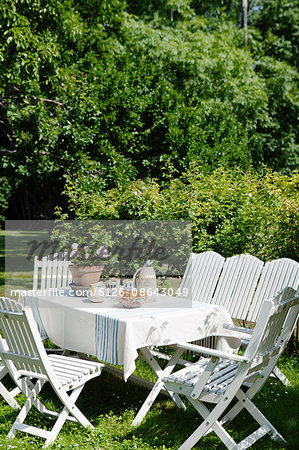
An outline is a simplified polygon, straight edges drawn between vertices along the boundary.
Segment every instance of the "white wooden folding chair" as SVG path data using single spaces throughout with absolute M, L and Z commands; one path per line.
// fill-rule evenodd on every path
M 34 290 L 43 289 L 58 288 L 56 289 L 64 288 L 68 286 L 72 280 L 72 277 L 69 268 L 70 263 L 67 252 L 58 252 L 60 253 L 55 253 L 48 256 L 45 256 L 40 259 L 35 255 L 34 262 L 33 287 Z
M 3 333 L 5 340 L 0 336 L 0 355 L 4 364 L 15 382 L 27 399 L 8 434 L 8 438 L 14 438 L 17 431 L 29 433 L 46 439 L 45 446 L 53 443 L 65 421 L 79 422 L 82 426 L 94 428 L 78 408 L 75 403 L 86 382 L 95 377 L 100 375 L 103 364 L 59 355 L 47 355 L 44 348 L 30 308 L 22 306 L 13 300 L 0 298 L 0 327 Z M 63 409 L 60 413 L 48 410 L 37 397 L 47 380 L 50 383 L 63 405 Z M 24 423 L 26 417 L 33 405 L 41 413 L 56 418 L 54 425 L 49 431 Z
M 20 409 L 20 407 L 16 400 L 15 401 L 15 396 L 20 393 L 20 389 L 17 387 L 9 391 L 0 380 L 0 396 L 2 396 L 7 403 L 12 407 L 18 409 Z M 8 372 L 7 368 L 6 367 L 0 359 L 0 379 L 1 381 Z
M 274 298 L 264 301 L 249 343 L 243 355 L 228 354 L 215 350 L 187 343 L 178 344 L 178 348 L 199 352 L 210 356 L 210 358 L 200 358 L 198 362 L 182 369 L 163 379 L 164 384 L 169 391 L 185 395 L 204 420 L 199 426 L 181 446 L 179 450 L 189 450 L 204 436 L 213 431 L 221 440 L 226 447 L 230 449 L 248 448 L 264 435 L 269 434 L 271 438 L 286 442 L 285 440 L 255 405 L 252 400 L 255 394 L 260 391 L 277 362 L 290 337 L 298 317 L 299 307 L 299 297 L 292 288 L 285 288 L 277 294 Z M 224 425 L 236 417 L 245 408 L 259 425 L 258 429 L 237 444 L 225 429 Z M 204 403 L 215 404 L 213 409 L 208 408 Z M 230 403 L 236 398 L 237 402 L 233 407 Z M 243 386 L 250 388 L 243 390 Z

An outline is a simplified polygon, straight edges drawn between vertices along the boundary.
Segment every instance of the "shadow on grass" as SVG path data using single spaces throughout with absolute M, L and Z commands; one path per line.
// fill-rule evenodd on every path
M 155 403 L 141 424 L 136 427 L 131 427 L 132 420 L 148 394 L 148 390 L 130 382 L 126 383 L 120 378 L 108 373 L 104 373 L 99 377 L 87 383 L 78 400 L 77 405 L 95 427 L 95 432 L 91 433 L 79 425 L 65 424 L 53 448 L 72 448 L 93 449 L 156 449 L 177 449 L 202 421 L 197 413 L 189 403 L 186 411 L 179 410 L 166 396 L 159 396 Z M 286 389 L 283 385 L 269 380 L 261 393 L 257 395 L 255 403 L 285 438 L 289 444 L 276 443 L 267 436 L 263 437 L 253 448 L 257 449 L 298 449 L 297 425 L 299 398 L 298 389 L 292 388 Z M 258 427 L 256 423 L 247 412 L 242 412 L 226 429 L 238 443 Z M 6 407 L 0 400 L 0 414 L 6 425 L 1 426 L 1 438 L 5 437 L 18 412 Z M 41 399 L 48 407 L 59 411 L 61 407 L 60 402 L 50 386 L 46 385 L 42 390 Z M 215 434 L 211 433 L 197 444 L 196 449 L 225 449 L 223 445 Z M 33 410 L 29 415 L 28 422 L 37 426 L 47 429 L 51 428 L 53 421 L 46 419 Z M 38 438 L 31 438 L 29 442 L 22 436 L 13 442 L 21 448 L 36 448 L 40 448 L 42 441 Z M 22 402 L 25 398 L 18 395 Z M 6 379 L 8 385 L 12 382 Z
M 187 406 L 187 411 L 180 410 L 169 400 L 160 397 L 155 405 L 140 425 L 127 433 L 126 439 L 130 439 L 134 436 L 138 438 L 144 438 L 146 435 L 146 442 L 152 445 L 164 446 L 168 448 L 176 448 L 182 444 L 202 422 L 202 419 L 192 406 L 184 401 Z M 255 448 L 267 450 L 272 449 L 298 449 L 298 419 L 299 389 L 290 387 L 288 389 L 280 383 L 273 382 L 269 380 L 261 393 L 257 395 L 254 403 L 283 436 L 286 440 L 287 444 L 272 440 L 268 434 L 255 444 Z M 259 426 L 248 412 L 245 410 L 229 424 L 227 424 L 225 428 L 237 443 L 239 442 L 256 430 Z M 203 449 L 226 448 L 215 434 L 214 432 L 200 440 L 194 448 Z

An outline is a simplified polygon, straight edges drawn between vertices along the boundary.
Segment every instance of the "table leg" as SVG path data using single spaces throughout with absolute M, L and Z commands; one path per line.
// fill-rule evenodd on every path
M 138 412 L 132 423 L 133 426 L 137 425 L 140 423 L 147 413 L 158 395 L 163 388 L 166 389 L 161 379 L 171 374 L 171 373 L 178 362 L 183 352 L 182 349 L 176 349 L 173 355 L 164 370 L 161 368 L 150 351 L 146 346 L 145 348 L 139 349 L 145 359 L 158 377 L 158 379 L 151 391 Z M 173 400 L 179 408 L 187 409 L 177 393 L 168 393 Z

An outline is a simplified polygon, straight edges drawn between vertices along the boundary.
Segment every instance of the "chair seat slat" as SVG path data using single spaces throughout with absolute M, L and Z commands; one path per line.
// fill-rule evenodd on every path
M 86 360 L 82 360 L 78 358 L 68 357 L 67 356 L 68 365 L 80 368 L 89 368 L 89 370 L 94 370 L 94 369 L 98 370 L 99 366 L 99 363 L 97 362 L 90 361 Z M 56 361 L 60 361 L 64 362 L 65 356 L 57 355 L 50 355 L 49 358 L 54 365 Z

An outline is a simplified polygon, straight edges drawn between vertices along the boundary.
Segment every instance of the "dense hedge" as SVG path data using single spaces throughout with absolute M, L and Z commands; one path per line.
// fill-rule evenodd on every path
M 295 172 L 292 177 L 285 176 L 266 170 L 262 176 L 252 171 L 243 172 L 237 169 L 219 168 L 209 175 L 201 173 L 201 169 L 194 165 L 179 178 L 170 173 L 168 183 L 163 187 L 154 180 L 146 181 L 136 180 L 123 189 L 115 188 L 101 193 L 99 189 L 99 180 L 95 172 L 89 170 L 89 175 L 68 180 L 66 191 L 69 201 L 69 208 L 76 219 L 107 219 L 176 220 L 181 219 L 192 220 L 193 232 L 193 248 L 195 252 L 214 250 L 226 256 L 241 253 L 250 253 L 264 260 L 281 257 L 287 257 L 298 259 L 299 232 L 298 228 L 299 210 L 299 173 Z M 67 217 L 59 208 L 56 215 L 61 218 Z

